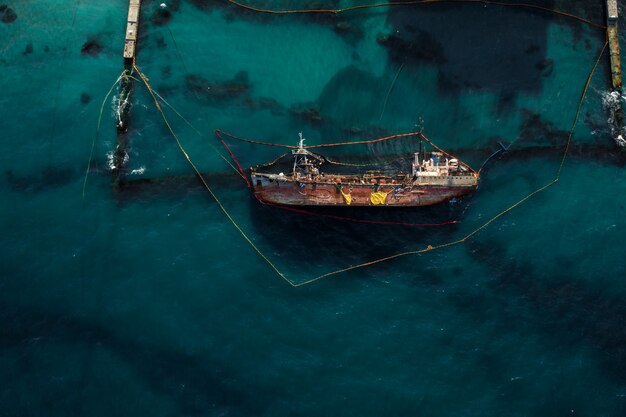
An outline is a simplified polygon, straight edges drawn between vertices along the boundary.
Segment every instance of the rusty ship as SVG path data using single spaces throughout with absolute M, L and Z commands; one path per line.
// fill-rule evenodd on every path
M 291 206 L 351 206 L 412 207 L 438 204 L 474 192 L 477 187 L 479 175 L 463 162 L 442 151 L 425 152 L 420 141 L 420 151 L 414 154 L 411 162 L 407 161 L 406 167 L 387 171 L 368 171 L 361 173 L 342 173 L 340 169 L 328 170 L 328 166 L 340 165 L 319 154 L 309 151 L 304 144 L 305 140 L 300 132 L 298 146 L 285 156 L 289 158 L 289 164 L 277 164 L 276 161 L 251 168 L 251 179 L 255 197 L 263 203 Z

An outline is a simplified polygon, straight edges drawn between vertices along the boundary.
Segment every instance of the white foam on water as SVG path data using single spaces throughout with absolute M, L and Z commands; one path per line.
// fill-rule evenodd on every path
M 622 126 L 618 126 L 616 122 L 616 114 L 618 111 L 622 111 L 624 102 L 626 100 L 626 96 L 621 95 L 618 91 L 607 91 L 602 94 L 602 104 L 604 108 L 608 113 L 608 117 L 607 121 L 610 127 L 611 135 L 618 146 L 622 147 L 626 147 L 626 140 L 623 138 L 626 137 L 626 129 Z
M 109 170 L 113 170 L 118 168 L 115 164 L 115 150 L 110 150 L 112 151 L 107 152 L 106 156 L 107 162 L 107 167 Z M 122 166 L 127 164 L 129 160 L 129 154 L 125 152 L 123 157 Z M 141 168 L 146 169 L 144 167 Z
M 146 170 L 145 166 L 142 166 L 136 169 L 131 170 L 130 175 L 140 175 L 144 174 L 145 170 Z
M 112 100 L 112 107 L 113 113 L 117 121 L 117 127 L 123 127 L 122 115 L 125 111 L 126 107 L 130 105 L 129 97 L 128 96 L 121 100 L 119 96 L 114 96 Z

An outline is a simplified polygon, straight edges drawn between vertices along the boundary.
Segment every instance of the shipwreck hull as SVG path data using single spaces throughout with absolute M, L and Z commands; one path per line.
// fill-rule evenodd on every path
M 367 184 L 349 185 L 341 187 L 336 184 L 302 183 L 287 181 L 277 181 L 263 185 L 258 184 L 254 186 L 255 198 L 264 203 L 292 206 L 386 206 L 411 207 L 434 205 L 475 191 L 476 186 L 459 186 L 423 185 L 405 186 L 383 185 L 376 187 Z

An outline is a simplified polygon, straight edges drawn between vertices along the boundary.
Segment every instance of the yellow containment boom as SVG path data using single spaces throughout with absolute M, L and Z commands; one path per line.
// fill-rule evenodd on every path
M 388 193 L 379 191 L 371 193 L 370 198 L 371 203 L 375 205 L 384 205 L 386 202 L 386 200 Z
M 343 188 L 340 188 L 340 191 L 346 203 L 346 205 L 350 205 L 352 201 L 352 198 L 350 193 L 345 193 L 343 190 Z

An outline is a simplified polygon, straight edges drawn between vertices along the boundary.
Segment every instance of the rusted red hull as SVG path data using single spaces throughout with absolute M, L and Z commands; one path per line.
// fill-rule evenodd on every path
M 371 185 L 364 184 L 345 186 L 341 189 L 336 184 L 302 183 L 287 181 L 282 182 L 277 181 L 267 185 L 254 185 L 254 195 L 260 202 L 292 206 L 395 206 L 403 207 L 418 206 L 426 206 L 441 203 L 449 200 L 475 191 L 476 186 L 427 186 L 423 185 L 403 186 L 384 185 L 376 189 Z M 375 199 L 380 204 L 374 204 L 372 200 L 372 193 L 386 193 L 386 197 Z M 345 195 L 349 195 L 350 205 Z

